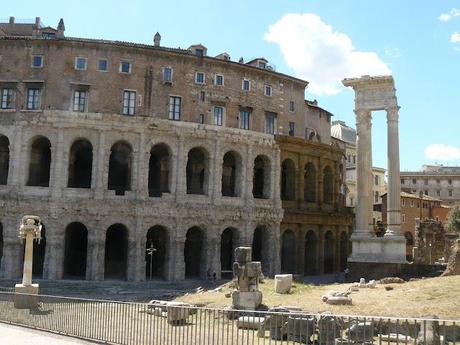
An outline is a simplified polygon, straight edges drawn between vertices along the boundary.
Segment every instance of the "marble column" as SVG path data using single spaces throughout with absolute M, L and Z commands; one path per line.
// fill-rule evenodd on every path
M 402 236 L 401 231 L 401 226 L 400 215 L 401 211 L 400 198 L 401 189 L 400 184 L 400 172 L 399 149 L 399 131 L 398 127 L 399 117 L 398 113 L 399 109 L 398 105 L 390 108 L 386 109 L 387 113 L 388 146 L 388 182 L 387 205 L 387 219 L 388 227 L 385 236 Z
M 371 129 L 371 115 L 369 110 L 358 109 L 354 111 L 356 115 L 357 139 L 357 167 L 356 171 L 357 175 L 357 194 L 356 217 L 356 229 L 352 236 L 369 237 L 373 234 L 372 221 L 372 211 L 373 207 L 372 196 L 372 152 Z

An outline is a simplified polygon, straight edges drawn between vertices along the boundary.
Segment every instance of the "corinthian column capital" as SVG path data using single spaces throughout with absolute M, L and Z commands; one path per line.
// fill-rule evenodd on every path
M 387 122 L 394 121 L 399 121 L 399 111 L 400 107 L 398 106 L 393 106 L 385 109 L 387 113 Z

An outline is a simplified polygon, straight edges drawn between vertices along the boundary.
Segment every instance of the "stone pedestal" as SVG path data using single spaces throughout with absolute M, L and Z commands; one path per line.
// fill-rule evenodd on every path
M 39 284 L 24 285 L 22 284 L 15 284 L 15 290 L 16 294 L 14 296 L 14 307 L 18 309 L 31 309 L 36 308 L 38 304 L 39 299 L 38 301 Z
M 351 239 L 352 243 L 352 253 L 348 260 L 350 262 L 361 262 L 384 263 L 406 263 L 406 239 L 402 236 L 375 237 L 367 236 L 352 235 Z
M 275 275 L 275 291 L 276 293 L 285 294 L 289 293 L 292 287 L 293 275 L 291 274 L 278 274 L 280 275 Z
M 239 310 L 255 310 L 261 305 L 262 301 L 262 292 L 258 291 L 246 292 L 234 291 L 232 295 L 232 308 Z

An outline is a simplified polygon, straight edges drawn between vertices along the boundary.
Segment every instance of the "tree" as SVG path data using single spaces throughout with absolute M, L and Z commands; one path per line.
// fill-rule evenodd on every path
M 447 226 L 447 230 L 450 232 L 455 232 L 460 233 L 460 207 L 457 206 L 454 208 L 449 212 Z

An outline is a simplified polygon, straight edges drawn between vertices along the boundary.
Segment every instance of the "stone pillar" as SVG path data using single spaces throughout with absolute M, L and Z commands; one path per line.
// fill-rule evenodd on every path
M 168 269 L 167 280 L 174 281 L 181 281 L 185 279 L 185 264 L 184 255 L 185 239 L 186 241 L 185 234 L 181 235 L 171 238 L 168 250 L 170 254 L 168 261 Z
M 176 179 L 175 198 L 176 202 L 180 202 L 183 198 L 186 193 L 186 161 L 187 157 L 185 156 L 184 149 L 184 138 L 179 136 L 178 143 L 177 156 L 175 160 L 175 165 L 173 168 L 176 174 Z
M 391 108 L 386 109 L 387 113 L 388 147 L 388 182 L 387 205 L 387 219 L 388 227 L 385 236 L 402 236 L 401 231 L 401 226 L 400 215 L 401 211 L 400 200 L 401 189 L 400 180 L 399 144 L 399 132 L 398 128 L 399 116 L 398 112 L 400 107 L 396 106 Z
M 137 186 L 133 187 L 136 188 L 137 198 L 141 200 L 145 200 L 148 196 L 148 183 L 149 161 L 150 155 L 148 151 L 146 153 L 146 146 L 145 133 L 141 132 L 139 136 L 138 157 L 138 169 Z
M 145 244 L 146 238 L 144 228 L 144 224 L 143 217 L 137 214 L 136 221 L 136 227 L 135 234 L 133 234 L 133 241 L 135 242 L 133 246 L 133 270 L 133 280 L 138 281 L 145 281 L 146 279 L 145 271 L 146 267 L 145 257 L 146 251 Z
M 104 196 L 104 191 L 107 187 L 104 182 L 106 181 L 105 176 L 106 172 L 104 167 L 108 167 L 108 162 L 105 161 L 105 133 L 102 129 L 99 133 L 99 138 L 97 154 L 94 156 L 98 158 L 93 160 L 97 165 L 97 171 L 95 187 L 95 199 L 102 199 Z
M 64 239 L 61 237 L 51 236 L 47 235 L 46 240 L 45 255 L 43 273 L 43 279 L 47 279 L 52 280 L 61 279 L 63 271 L 64 249 Z
M 274 207 L 277 208 L 281 208 L 280 185 L 281 166 L 280 153 L 280 149 L 277 147 L 275 151 L 274 160 L 273 158 L 272 167 L 272 171 L 271 178 L 273 179 L 271 182 L 271 191 L 270 196 L 273 198 L 274 202 Z M 278 233 L 279 231 L 279 223 L 278 225 Z
M 24 260 L 23 275 L 22 284 L 26 286 L 27 286 L 32 284 L 32 273 L 33 251 L 33 241 L 35 237 L 33 233 L 27 233 L 25 241 L 25 249 Z
M 4 237 L 3 250 L 2 264 L 3 268 L 3 277 L 6 279 L 13 279 L 18 278 L 22 275 L 21 266 L 21 262 L 23 246 L 20 240 L 16 237 L 13 238 L 9 237 Z
M 281 232 L 280 228 L 280 224 L 281 223 L 277 222 L 271 225 L 271 238 L 273 242 L 272 247 L 273 252 L 272 257 L 270 268 L 270 275 L 273 276 L 280 273 L 281 271 L 281 247 L 280 249 L 281 237 L 280 232 Z
M 206 236 L 202 251 L 205 256 L 205 260 L 203 260 L 205 263 L 202 268 L 202 277 L 206 279 L 208 272 L 212 276 L 214 272 L 219 280 L 221 276 L 220 250 L 220 239 L 219 232 L 220 228 L 217 226 L 212 226 L 208 228 L 207 236 Z
M 98 281 L 104 281 L 105 249 L 105 240 L 95 237 L 89 237 L 88 240 L 87 268 L 87 279 Z
M 253 189 L 254 167 L 254 161 L 255 157 L 253 155 L 252 145 L 247 145 L 247 149 L 246 156 L 244 160 L 243 168 L 246 168 L 245 190 L 244 190 L 246 202 L 245 201 L 246 206 L 254 206 Z M 243 197 L 243 192 L 242 195 Z
M 324 232 L 325 231 L 324 226 L 320 225 L 319 227 L 318 238 L 318 249 L 317 254 L 318 252 L 317 266 L 318 264 L 317 271 L 319 275 L 320 275 L 324 273 Z
M 222 168 L 223 160 L 221 142 L 220 140 L 215 140 L 215 149 L 213 153 L 209 153 L 212 158 L 209 163 L 209 171 L 210 175 L 208 180 L 210 184 L 209 192 L 212 199 L 214 205 L 221 205 L 222 191 L 221 192 L 222 184 Z
M 356 228 L 353 237 L 371 237 L 373 232 L 372 223 L 372 211 L 373 207 L 372 198 L 372 152 L 371 129 L 371 116 L 370 111 L 361 109 L 354 110 L 356 114 L 357 138 L 357 167 L 356 171 L 357 175 L 357 193 L 356 216 Z
M 26 165 L 25 162 L 21 162 L 21 148 L 23 147 L 22 142 L 22 127 L 18 125 L 15 129 L 14 141 L 14 145 L 10 144 L 10 164 L 8 178 L 8 185 L 13 185 L 19 188 L 23 184 L 23 180 L 20 180 L 22 167 L 24 165 Z
M 52 188 L 52 192 L 53 198 L 59 198 L 62 193 L 62 188 L 64 184 L 63 179 L 66 175 L 63 171 L 67 171 L 67 167 L 63 167 L 64 145 L 64 132 L 62 128 L 58 128 L 58 132 L 57 141 L 54 147 L 51 148 L 52 154 L 52 167 L 55 167 L 50 172 L 50 187 Z

